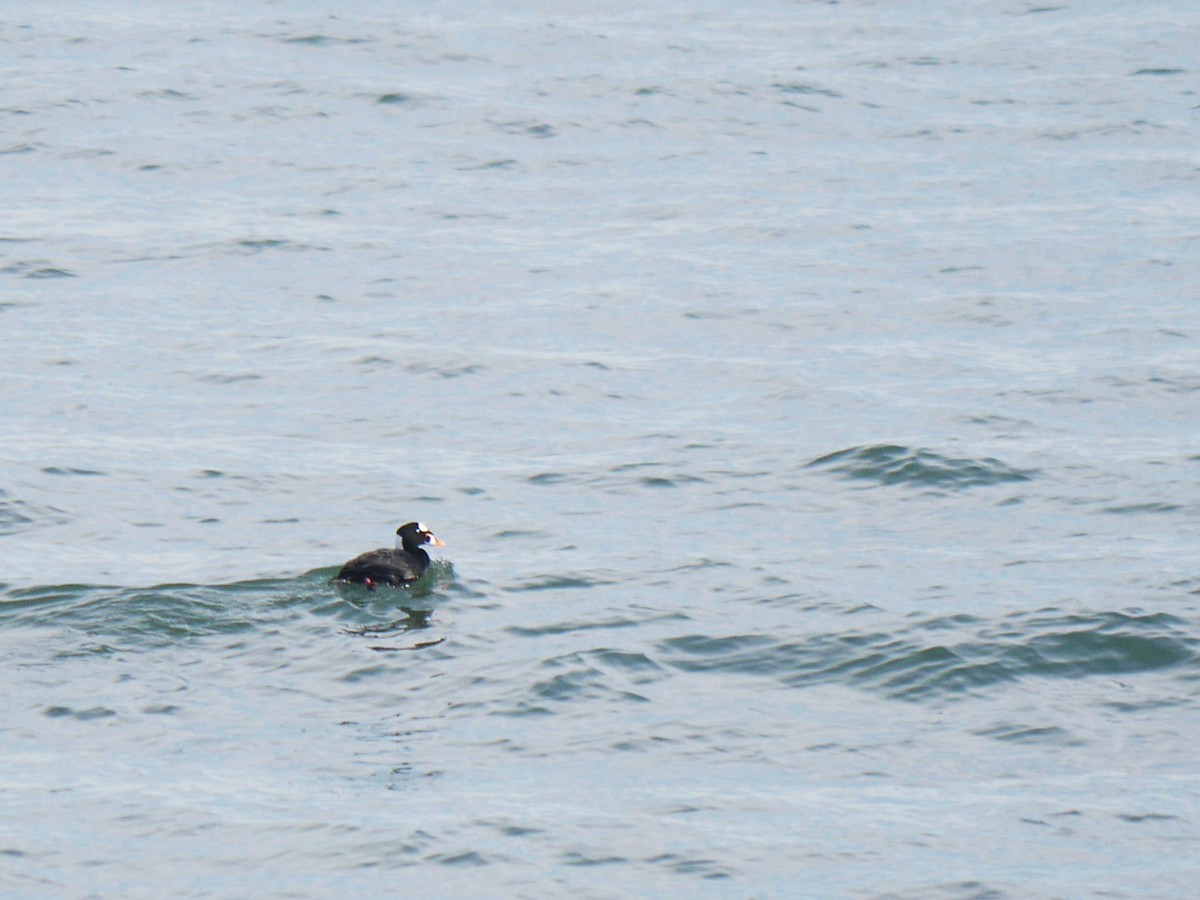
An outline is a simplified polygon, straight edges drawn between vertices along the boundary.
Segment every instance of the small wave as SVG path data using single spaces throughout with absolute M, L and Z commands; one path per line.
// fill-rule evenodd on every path
M 0 598 L 0 627 L 58 628 L 87 639 L 86 647 L 117 645 L 124 649 L 144 649 L 217 634 L 236 634 L 276 622 L 283 609 L 302 604 L 319 616 L 322 602 L 332 598 L 361 620 L 378 610 L 363 610 L 337 597 L 328 580 L 333 570 L 318 570 L 295 579 L 268 579 L 220 585 L 168 584 L 145 588 L 74 584 L 8 589 Z M 63 654 L 79 652 L 79 645 L 64 640 Z
M 709 483 L 706 479 L 695 475 L 679 471 L 679 467 L 655 462 L 639 462 L 637 463 L 625 463 L 612 467 L 605 472 L 589 476 L 583 479 L 586 483 L 608 492 L 623 493 L 628 487 L 643 488 L 653 490 L 672 489 Z
M 150 99 L 185 100 L 195 100 L 199 99 L 198 95 L 184 92 L 168 88 L 156 90 L 148 90 L 140 92 L 138 96 L 143 98 Z
M 69 717 L 81 721 L 90 721 L 96 719 L 115 717 L 117 715 L 116 711 L 106 707 L 93 707 L 85 709 L 78 709 L 62 706 L 51 706 L 44 711 L 44 715 L 51 718 L 58 718 Z
M 1145 513 L 1174 513 L 1184 509 L 1183 505 L 1165 502 L 1148 502 L 1104 507 L 1102 512 L 1119 515 L 1133 515 Z
M 535 119 L 517 120 L 491 123 L 495 129 L 508 134 L 528 136 L 541 139 L 556 137 L 556 133 L 553 126 Z
M 641 623 L 637 620 L 623 616 L 614 616 L 603 620 L 587 622 L 576 621 L 551 623 L 539 626 L 529 626 L 511 625 L 504 628 L 507 633 L 520 637 L 537 637 L 557 635 L 592 630 L 602 630 L 635 627 Z
M 992 626 L 973 620 L 963 624 L 978 625 L 973 634 L 947 634 L 944 619 L 918 624 L 900 632 L 885 631 L 817 635 L 794 641 L 761 634 L 718 636 L 694 634 L 664 640 L 658 647 L 661 662 L 674 669 L 692 672 L 728 672 L 768 676 L 794 687 L 833 682 L 880 692 L 891 697 L 914 700 L 960 696 L 1030 679 L 1129 675 L 1197 664 L 1197 640 L 1186 632 L 1181 622 L 1169 615 L 1108 612 L 1089 615 L 1043 615 L 1014 617 Z
M 0 488 L 0 535 L 15 534 L 25 530 L 53 524 L 60 524 L 68 520 L 67 514 L 57 508 L 35 504 L 11 496 Z
M 72 278 L 77 277 L 76 273 L 66 269 L 58 267 L 44 267 L 31 270 L 24 275 L 25 278 L 34 279 Z
M 540 578 L 510 588 L 515 591 L 533 591 L 586 588 L 609 585 L 612 581 L 580 575 L 559 575 Z
M 528 477 L 527 481 L 532 484 L 539 485 L 543 485 L 559 483 L 567 479 L 566 474 L 555 472 L 543 472 Z
M 343 45 L 353 45 L 370 43 L 370 39 L 366 38 L 346 37 L 318 34 L 308 34 L 306 35 L 276 37 L 276 39 L 286 44 L 297 45 L 304 45 L 316 47 L 327 47 Z
M 504 540 L 516 538 L 537 537 L 544 537 L 548 536 L 548 532 L 535 530 L 510 528 L 501 530 L 493 534 L 494 539 Z
M 605 675 L 596 669 L 583 667 L 555 674 L 535 683 L 532 688 L 532 693 L 537 700 L 542 702 L 590 700 L 601 698 L 618 698 L 639 702 L 647 702 L 647 698 L 633 692 L 617 689 L 610 685 Z
M 281 238 L 242 238 L 198 245 L 190 249 L 203 252 L 215 251 L 221 255 L 251 256 L 272 251 L 289 252 L 308 252 L 312 251 L 327 252 L 330 247 L 299 242 Z
M 226 385 L 235 384 L 241 382 L 263 380 L 265 376 L 254 373 L 243 373 L 229 374 L 214 373 L 196 377 L 196 380 L 206 384 L 217 385 Z
M 477 374 L 486 371 L 487 367 L 483 365 L 466 363 L 462 364 L 437 364 L 421 362 L 404 366 L 405 371 L 415 376 L 429 378 L 453 379 Z
M 52 265 L 46 260 L 18 260 L 0 267 L 0 273 L 5 274 L 20 275 L 26 278 L 35 279 L 71 278 L 77 277 L 75 273 L 61 267 Z
M 548 711 L 547 704 L 552 704 L 601 699 L 622 702 L 647 703 L 649 699 L 636 690 L 636 686 L 658 680 L 661 676 L 661 667 L 642 654 L 603 648 L 576 652 L 546 659 L 539 666 L 546 673 L 530 686 L 530 697 L 520 702 L 518 710 L 523 711 L 533 707 Z
M 980 730 L 976 734 L 1004 742 L 1024 744 L 1042 744 L 1054 746 L 1079 746 L 1084 742 L 1071 736 L 1070 732 L 1058 726 L 1031 727 L 1023 724 L 1006 723 Z
M 1035 470 L 1017 469 L 990 457 L 981 458 L 951 457 L 927 450 L 896 445 L 871 445 L 848 448 L 816 458 L 807 464 L 807 468 L 826 468 L 848 479 L 871 481 L 884 485 L 910 485 L 920 487 L 960 489 L 1004 483 L 1028 481 L 1036 474 Z
M 839 99 L 842 95 L 831 89 L 815 84 L 803 82 L 790 82 L 786 83 L 777 83 L 773 85 L 776 90 L 786 94 L 817 95 L 835 99 Z

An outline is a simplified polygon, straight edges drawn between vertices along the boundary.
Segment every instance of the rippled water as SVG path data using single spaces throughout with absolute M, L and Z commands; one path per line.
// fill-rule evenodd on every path
M 927 2 L 481 8 L 207 2 L 169 13 L 126 4 L 15 5 L 0 30 L 6 74 L 0 107 L 0 327 L 0 642 L 9 701 L 0 722 L 0 884 L 9 896 L 331 896 L 1186 896 L 1200 883 L 1198 449 L 1199 210 L 1194 49 L 1200 18 L 1190 4 L 971 4 L 948 11 Z M 423 582 L 406 591 L 333 585 L 337 565 L 420 517 L 450 545 Z

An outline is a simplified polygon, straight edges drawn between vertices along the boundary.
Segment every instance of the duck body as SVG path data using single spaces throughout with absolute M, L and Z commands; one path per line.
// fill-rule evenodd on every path
M 334 578 L 339 581 L 367 584 L 369 588 L 381 584 L 401 586 L 417 581 L 425 574 L 431 559 L 421 545 L 446 546 L 443 542 L 420 522 L 410 522 L 397 529 L 397 545 L 395 549 L 382 548 L 364 553 L 345 563 Z

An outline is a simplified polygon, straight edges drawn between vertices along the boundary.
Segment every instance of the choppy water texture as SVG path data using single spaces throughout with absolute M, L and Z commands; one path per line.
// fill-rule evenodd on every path
M 204 2 L 165 11 L 130 3 L 10 4 L 1 28 L 0 235 L 0 640 L 7 700 L 0 721 L 0 885 L 5 896 L 452 896 L 967 897 L 1188 896 L 1200 882 L 1200 663 L 1198 125 L 1196 4 L 849 3 L 509 6 Z M 443 560 L 409 592 L 333 586 L 335 567 L 419 517 L 450 544 Z

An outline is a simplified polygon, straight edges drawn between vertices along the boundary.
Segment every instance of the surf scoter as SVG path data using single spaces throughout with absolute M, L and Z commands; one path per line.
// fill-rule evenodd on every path
M 425 526 L 418 522 L 411 522 L 397 528 L 396 549 L 382 548 L 365 553 L 347 562 L 337 574 L 335 580 L 362 583 L 370 587 L 380 584 L 399 586 L 418 580 L 426 571 L 430 562 L 429 556 L 421 545 L 445 546 L 444 542 L 438 538 Z

